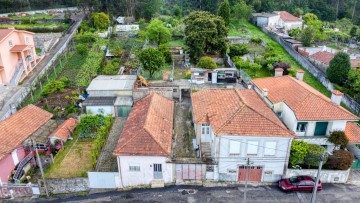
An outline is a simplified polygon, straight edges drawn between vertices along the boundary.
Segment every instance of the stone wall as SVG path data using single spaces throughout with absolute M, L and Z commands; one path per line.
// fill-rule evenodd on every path
M 348 170 L 323 170 L 321 171 L 320 180 L 324 183 L 346 183 L 348 179 L 350 171 L 350 169 Z M 295 169 L 288 169 L 286 173 L 286 178 L 293 177 L 291 176 L 305 175 L 309 175 L 315 177 L 317 174 L 318 169 L 301 169 L 303 170 Z
M 89 191 L 89 183 L 88 178 L 73 178 L 69 179 L 47 179 L 46 182 L 47 187 L 50 194 L 54 194 L 73 193 L 85 191 Z M 45 194 L 45 191 L 43 187 L 41 189 L 41 194 Z M 44 185 L 40 184 L 38 184 L 42 186 Z

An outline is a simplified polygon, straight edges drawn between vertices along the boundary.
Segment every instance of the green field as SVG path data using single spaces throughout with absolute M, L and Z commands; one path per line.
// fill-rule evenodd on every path
M 269 43 L 274 43 L 274 53 L 280 57 L 282 61 L 290 64 L 293 69 L 301 69 L 305 70 L 304 81 L 308 84 L 327 96 L 330 97 L 331 93 L 313 76 L 306 70 L 293 58 L 289 54 L 281 45 L 276 42 L 271 38 L 254 25 L 244 20 L 237 21 L 232 19 L 230 26 L 229 32 L 229 36 L 238 36 L 250 39 L 257 37 L 261 38 L 264 42 Z M 257 78 L 262 77 L 273 76 L 273 74 L 267 70 L 262 70 L 257 72 L 256 76 Z

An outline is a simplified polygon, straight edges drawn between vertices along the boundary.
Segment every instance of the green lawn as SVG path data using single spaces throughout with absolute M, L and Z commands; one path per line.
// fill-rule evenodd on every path
M 245 20 L 235 21 L 237 20 L 232 20 L 230 26 L 229 32 L 229 36 L 238 36 L 251 39 L 257 37 L 261 38 L 264 42 L 269 43 L 274 43 L 274 53 L 280 57 L 282 61 L 291 64 L 292 69 L 303 69 L 305 72 L 304 81 L 325 95 L 329 97 L 331 96 L 331 93 L 313 76 L 306 70 L 293 58 L 289 54 L 281 45 L 276 42 L 270 37 L 260 30 L 259 28 Z M 256 74 L 255 78 L 270 76 L 274 75 L 267 70 L 261 70 Z M 251 72 L 248 74 L 253 75 Z
M 38 14 L 23 16 L 10 16 L 8 17 L 14 20 L 38 20 L 49 19 L 53 19 L 56 17 L 54 16 L 53 16 L 41 13 L 42 14 Z
M 175 47 L 179 46 L 184 48 L 188 47 L 185 45 L 185 43 L 183 39 L 176 39 L 178 40 L 173 40 L 168 43 L 167 46 L 170 47 Z

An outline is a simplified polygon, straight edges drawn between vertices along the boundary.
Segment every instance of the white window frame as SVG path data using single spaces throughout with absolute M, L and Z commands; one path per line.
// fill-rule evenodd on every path
M 210 125 L 208 124 L 201 124 L 201 135 L 210 135 Z
M 305 133 L 307 129 L 308 122 L 298 122 L 296 128 L 296 132 L 301 133 Z M 303 126 L 303 131 L 299 130 L 302 128 L 299 126 Z
M 13 47 L 13 41 L 11 40 L 8 41 L 10 47 Z
M 129 172 L 140 172 L 141 168 L 140 170 L 140 164 L 132 163 L 133 164 L 129 164 Z
M 29 44 L 30 42 L 28 37 L 25 37 L 25 44 Z
M 229 143 L 229 156 L 240 156 L 241 150 L 241 142 L 239 141 L 230 140 Z M 237 149 L 234 147 L 238 147 Z M 233 148 L 233 152 L 232 150 Z M 234 150 L 235 149 L 237 150 Z
M 277 142 L 275 141 L 265 141 L 264 146 L 264 156 L 275 156 L 276 154 Z M 272 145 L 274 142 L 275 146 L 268 146 L 266 145 L 271 143 Z
M 256 156 L 258 155 L 259 145 L 259 141 L 258 141 L 250 140 L 252 141 L 247 141 L 247 148 L 246 152 L 247 156 Z M 249 151 L 250 147 L 248 146 L 255 147 L 256 147 L 256 154 L 254 153 L 249 153 Z

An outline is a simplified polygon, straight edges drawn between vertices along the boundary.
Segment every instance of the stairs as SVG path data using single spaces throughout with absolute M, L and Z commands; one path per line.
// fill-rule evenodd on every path
M 22 171 L 22 170 L 27 163 L 33 158 L 33 154 L 32 152 L 28 154 L 18 165 L 15 173 L 13 177 L 13 179 L 18 180 L 20 180 L 22 173 L 21 175 Z
M 206 142 L 202 142 L 200 147 L 201 151 L 201 154 L 202 158 L 208 160 L 206 159 L 210 159 L 212 158 L 211 153 L 211 148 L 210 143 Z
M 152 180 L 151 183 L 151 188 L 162 188 L 166 185 L 165 184 L 164 180 L 158 179 L 154 179 L 156 180 Z

